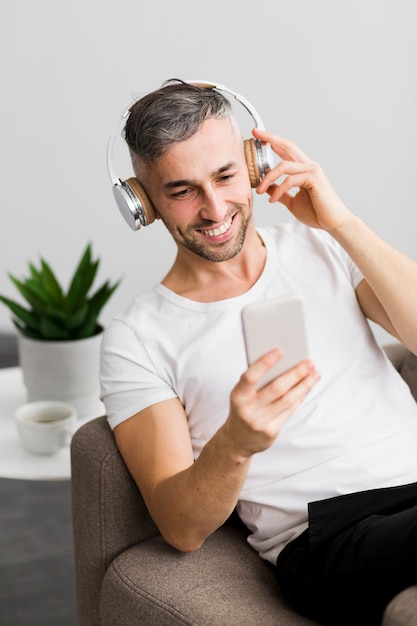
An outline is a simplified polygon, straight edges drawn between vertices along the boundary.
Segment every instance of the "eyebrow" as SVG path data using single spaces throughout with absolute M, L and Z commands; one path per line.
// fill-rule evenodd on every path
M 196 184 L 196 181 L 184 179 L 181 180 L 169 181 L 162 186 L 166 189 L 169 189 L 188 186 Z M 229 170 L 235 165 L 235 162 L 230 162 L 216 170 L 211 173 L 211 177 L 216 177 Z

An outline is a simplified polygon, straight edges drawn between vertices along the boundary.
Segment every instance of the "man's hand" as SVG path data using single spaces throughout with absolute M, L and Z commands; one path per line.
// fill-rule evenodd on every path
M 300 221 L 310 227 L 322 229 L 330 233 L 343 248 L 362 273 L 365 279 L 357 286 L 356 293 L 360 305 L 366 317 L 378 324 L 398 339 L 412 351 L 417 354 L 417 318 L 415 314 L 417 307 L 417 263 L 391 246 L 374 233 L 363 221 L 348 210 L 334 191 L 319 165 L 306 156 L 295 144 L 288 140 L 259 129 L 254 129 L 252 134 L 263 142 L 269 143 L 274 151 L 283 160 L 270 170 L 257 188 L 257 192 L 270 194 L 270 202 L 280 201 Z M 289 193 L 292 188 L 300 188 L 295 195 Z
M 327 179 L 321 167 L 307 156 L 291 141 L 265 131 L 255 128 L 252 134 L 263 142 L 269 143 L 274 152 L 282 159 L 276 166 L 269 171 L 257 188 L 257 193 L 261 194 L 266 192 L 270 197 L 270 202 L 280 202 L 285 205 L 295 218 L 310 227 L 323 229 L 330 232 L 340 229 L 343 225 L 352 215 L 341 201 Z M 289 193 L 292 188 L 300 188 L 295 195 Z
M 266 372 L 278 362 L 283 354 L 278 350 L 273 350 L 252 364 L 242 375 L 240 380 L 231 392 L 230 414 L 224 426 L 226 434 L 235 447 L 238 457 L 247 458 L 270 447 L 279 435 L 281 430 L 286 422 L 320 378 L 312 362 L 308 360 L 303 361 L 257 391 L 257 385 L 259 381 Z

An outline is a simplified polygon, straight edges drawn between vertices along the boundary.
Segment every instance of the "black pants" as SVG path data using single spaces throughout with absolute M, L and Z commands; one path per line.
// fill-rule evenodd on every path
M 417 583 L 417 483 L 405 486 L 367 491 L 316 502 L 309 503 L 309 528 L 283 550 L 277 559 L 277 577 L 288 599 L 298 611 L 324 625 L 333 626 L 367 626 L 380 625 L 385 607 L 396 594 L 407 587 Z

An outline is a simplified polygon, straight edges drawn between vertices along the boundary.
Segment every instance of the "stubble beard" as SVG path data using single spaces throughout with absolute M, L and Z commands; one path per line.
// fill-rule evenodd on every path
M 246 236 L 247 231 L 252 213 L 251 209 L 246 215 L 242 206 L 237 206 L 241 218 L 241 222 L 238 231 L 232 240 L 228 241 L 223 244 L 210 244 L 209 240 L 203 240 L 195 238 L 195 226 L 192 231 L 193 235 L 191 236 L 181 233 L 181 237 L 177 236 L 169 229 L 177 244 L 185 248 L 200 257 L 208 261 L 217 263 L 229 260 L 237 256 L 242 249 Z M 210 225 L 197 225 L 199 229 L 209 229 Z

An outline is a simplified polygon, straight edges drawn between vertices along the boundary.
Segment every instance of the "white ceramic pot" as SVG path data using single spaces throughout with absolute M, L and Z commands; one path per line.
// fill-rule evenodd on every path
M 98 416 L 102 410 L 102 405 L 99 399 L 99 373 L 100 351 L 102 332 L 92 337 L 86 339 L 66 341 L 51 341 L 30 339 L 21 335 L 18 336 L 19 361 L 23 372 L 23 378 L 27 393 L 28 402 L 51 400 L 65 402 L 73 405 L 77 410 L 79 417 Z

